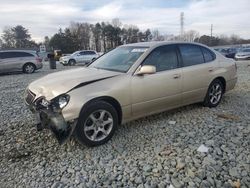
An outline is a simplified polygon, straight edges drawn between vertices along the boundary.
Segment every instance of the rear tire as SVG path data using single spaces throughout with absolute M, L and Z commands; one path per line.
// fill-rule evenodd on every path
M 36 69 L 35 65 L 31 63 L 28 63 L 24 65 L 23 68 L 23 72 L 27 74 L 32 74 L 35 70 Z
M 104 144 L 109 141 L 112 137 L 118 125 L 118 116 L 117 112 L 114 107 L 110 104 L 106 102 L 102 101 L 97 101 L 90 104 L 85 108 L 81 111 L 76 127 L 75 131 L 78 141 L 82 144 L 84 144 L 91 147 L 100 145 Z
M 212 107 L 216 107 L 221 101 L 223 95 L 224 89 L 224 87 L 222 83 L 219 79 L 215 79 L 210 85 L 207 92 L 206 96 L 203 103 L 204 106 L 212 108 Z

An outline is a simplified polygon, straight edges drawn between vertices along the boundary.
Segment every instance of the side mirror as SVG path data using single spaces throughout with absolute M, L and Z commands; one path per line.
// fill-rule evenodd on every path
M 141 75 L 148 74 L 152 74 L 156 73 L 156 67 L 151 65 L 144 65 L 139 69 L 140 70 L 136 72 L 135 75 Z

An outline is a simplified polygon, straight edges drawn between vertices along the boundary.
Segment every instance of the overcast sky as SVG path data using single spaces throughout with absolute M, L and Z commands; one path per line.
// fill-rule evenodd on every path
M 146 28 L 157 29 L 164 34 L 173 34 L 178 35 L 180 32 L 180 12 L 184 11 L 184 30 L 186 31 L 191 29 L 196 30 L 201 34 L 210 34 L 210 25 L 214 24 L 214 35 L 224 34 L 228 35 L 235 34 L 239 35 L 244 38 L 250 38 L 250 0 L 162 0 L 0 0 L 0 33 L 7 26 L 13 26 L 20 24 L 29 29 L 33 39 L 37 41 L 42 41 L 45 35 L 51 36 L 61 28 L 67 27 L 71 21 L 80 22 L 87 22 L 94 23 L 104 21 L 110 21 L 114 18 L 119 18 L 123 24 L 132 24 L 137 25 L 140 29 L 145 30 Z

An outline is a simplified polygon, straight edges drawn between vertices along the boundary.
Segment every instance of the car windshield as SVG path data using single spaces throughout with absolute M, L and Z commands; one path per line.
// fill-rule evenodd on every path
M 72 54 L 71 55 L 73 56 L 78 54 L 80 52 L 78 51 L 77 51 Z
M 105 54 L 89 65 L 89 67 L 93 67 L 95 68 L 108 70 L 122 72 L 127 72 L 129 69 L 134 63 L 148 48 L 149 47 L 138 47 L 128 46 L 126 47 L 119 47 Z

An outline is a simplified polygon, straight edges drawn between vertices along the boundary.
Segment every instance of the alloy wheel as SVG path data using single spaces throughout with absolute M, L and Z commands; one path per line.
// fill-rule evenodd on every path
M 34 71 L 34 66 L 30 64 L 29 64 L 25 66 L 25 72 L 28 73 L 33 73 Z
M 90 114 L 86 120 L 84 124 L 84 133 L 89 140 L 94 141 L 100 141 L 104 139 L 109 135 L 112 130 L 113 126 L 113 119 L 112 114 L 105 110 L 99 110 Z
M 209 99 L 211 103 L 215 105 L 216 104 L 219 102 L 222 96 L 222 88 L 220 84 L 219 83 L 215 83 L 211 88 L 209 94 Z

